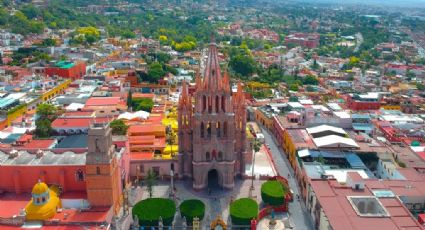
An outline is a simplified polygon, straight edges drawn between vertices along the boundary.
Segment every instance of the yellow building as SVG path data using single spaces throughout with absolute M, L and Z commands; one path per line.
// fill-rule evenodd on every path
M 72 79 L 69 79 L 65 80 L 61 83 L 52 89 L 47 91 L 48 92 L 43 93 L 41 97 L 42 102 L 48 101 L 49 100 L 53 98 L 59 94 L 61 94 L 66 90 L 64 89 L 68 88 L 72 81 L 70 80 Z
M 61 202 L 57 195 L 57 191 L 53 191 L 53 189 L 48 187 L 45 183 L 40 181 L 32 188 L 32 198 L 25 208 L 26 216 L 26 220 L 44 220 L 52 218 L 56 213 L 57 209 L 61 207 Z
M 381 109 L 388 110 L 401 110 L 401 106 L 399 105 L 383 105 L 379 108 Z
M 255 111 L 255 120 L 260 124 L 267 128 L 269 130 L 271 129 L 273 121 L 273 117 L 272 114 L 265 111 L 260 108 L 257 108 Z

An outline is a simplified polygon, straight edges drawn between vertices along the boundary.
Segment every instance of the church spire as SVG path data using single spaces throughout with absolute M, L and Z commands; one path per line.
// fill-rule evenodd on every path
M 200 76 L 199 70 L 197 70 L 195 74 L 195 77 L 196 89 L 198 89 L 202 88 L 202 80 Z
M 217 46 L 214 38 L 212 35 L 210 46 L 209 44 L 208 56 L 207 61 L 205 65 L 204 76 L 204 84 L 206 89 L 215 90 L 217 90 L 221 88 L 221 84 L 222 80 L 221 71 L 219 64 Z
M 187 84 L 185 80 L 183 80 L 182 83 L 182 90 L 179 101 L 179 106 L 183 106 L 187 104 L 190 104 L 191 103 L 189 94 L 188 93 L 188 89 Z
M 222 86 L 225 92 L 230 92 L 230 82 L 229 75 L 227 69 L 224 71 L 222 83 Z

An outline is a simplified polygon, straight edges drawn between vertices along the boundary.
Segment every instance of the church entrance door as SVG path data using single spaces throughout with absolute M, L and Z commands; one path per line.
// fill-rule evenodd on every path
M 208 173 L 208 189 L 210 190 L 214 190 L 220 188 L 219 181 L 219 175 L 217 170 L 215 169 L 211 169 Z

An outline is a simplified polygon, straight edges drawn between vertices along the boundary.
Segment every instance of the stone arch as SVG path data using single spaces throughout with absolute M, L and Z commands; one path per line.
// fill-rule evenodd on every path
M 212 168 L 207 171 L 205 171 L 205 183 L 207 186 L 207 188 L 212 189 L 217 188 L 215 189 L 222 187 L 223 176 L 221 172 L 217 169 L 216 168 Z

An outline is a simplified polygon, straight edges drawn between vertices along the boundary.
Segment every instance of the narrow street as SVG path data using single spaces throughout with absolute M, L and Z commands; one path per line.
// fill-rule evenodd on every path
M 291 225 L 297 230 L 312 230 L 314 229 L 312 221 L 310 216 L 305 207 L 305 205 L 300 203 L 296 198 L 299 194 L 299 190 L 296 182 L 294 178 L 294 172 L 287 159 L 282 149 L 278 147 L 273 137 L 266 129 L 262 128 L 262 131 L 265 137 L 265 141 L 266 145 L 270 148 L 273 158 L 276 164 L 276 168 L 280 175 L 288 179 L 289 185 L 294 193 L 294 201 L 289 204 L 289 213 Z M 291 178 L 287 178 L 289 173 Z

